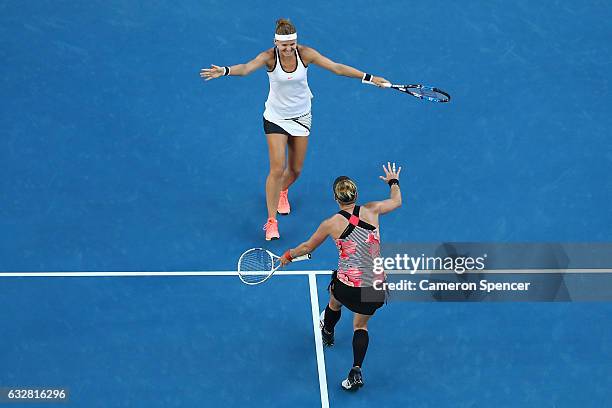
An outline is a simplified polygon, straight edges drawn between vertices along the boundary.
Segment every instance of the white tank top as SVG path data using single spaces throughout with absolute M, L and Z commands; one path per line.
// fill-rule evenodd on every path
M 296 68 L 293 72 L 288 72 L 283 69 L 277 49 L 275 46 L 275 64 L 273 70 L 268 72 L 270 87 L 269 94 L 265 106 L 264 117 L 268 120 L 290 119 L 304 115 L 310 112 L 311 108 L 311 99 L 313 96 L 309 88 L 307 80 L 307 68 L 303 63 L 297 49 L 295 56 L 297 61 Z

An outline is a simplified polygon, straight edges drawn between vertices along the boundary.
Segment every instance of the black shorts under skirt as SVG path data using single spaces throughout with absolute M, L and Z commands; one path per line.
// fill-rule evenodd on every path
M 352 287 L 345 284 L 337 278 L 335 270 L 334 272 L 329 287 L 335 299 L 337 300 L 353 312 L 364 315 L 373 315 L 377 309 L 381 307 L 385 304 L 386 294 L 384 290 L 377 290 L 372 287 Z
M 292 136 L 291 134 L 278 125 L 263 118 L 263 123 L 264 133 L 267 134 L 283 134 L 288 136 Z

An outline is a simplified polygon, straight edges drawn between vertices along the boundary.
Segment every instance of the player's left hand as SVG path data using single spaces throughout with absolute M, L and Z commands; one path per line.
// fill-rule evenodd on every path
M 401 167 L 400 165 L 396 170 L 396 164 L 397 163 L 393 162 L 394 163 L 388 162 L 386 168 L 384 164 L 382 165 L 383 169 L 385 173 L 385 176 L 379 176 L 380 179 L 386 182 L 389 182 L 389 180 L 395 179 L 399 180 L 400 177 Z

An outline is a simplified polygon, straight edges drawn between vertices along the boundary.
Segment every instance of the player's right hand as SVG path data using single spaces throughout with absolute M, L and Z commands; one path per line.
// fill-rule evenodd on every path
M 200 73 L 200 77 L 205 79 L 205 81 L 206 81 L 217 78 L 221 76 L 225 73 L 225 71 L 224 67 L 222 67 L 211 64 L 211 68 L 205 69 L 201 69 Z

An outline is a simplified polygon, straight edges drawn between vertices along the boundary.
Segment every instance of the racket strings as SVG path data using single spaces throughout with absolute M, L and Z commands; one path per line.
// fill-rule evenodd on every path
M 245 253 L 240 259 L 238 266 L 238 272 L 240 275 L 241 279 L 247 283 L 258 283 L 263 281 L 268 278 L 274 268 L 274 261 L 270 254 L 265 249 L 254 249 Z
M 420 93 L 424 96 L 435 98 L 440 98 L 442 95 L 435 91 L 430 89 L 422 88 L 417 91 Z
M 423 85 L 407 85 L 403 86 L 398 86 L 395 88 L 403 92 L 408 93 L 416 97 L 436 102 L 447 102 L 450 100 L 450 96 L 446 94 L 446 93 L 435 88 Z
M 438 100 L 447 100 L 448 98 L 446 95 L 432 88 L 426 87 L 423 87 L 416 89 L 416 93 L 417 93 L 427 98 L 432 98 Z

